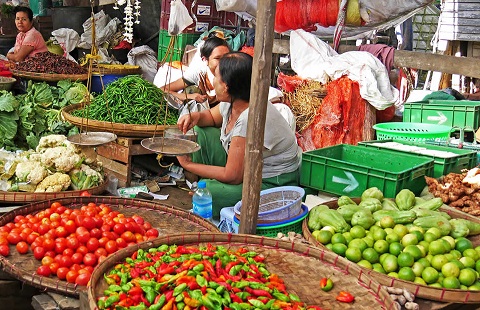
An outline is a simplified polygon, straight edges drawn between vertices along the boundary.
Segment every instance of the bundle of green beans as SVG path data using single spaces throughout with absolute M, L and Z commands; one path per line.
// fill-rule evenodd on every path
M 81 109 L 72 111 L 72 115 L 79 117 L 95 120 L 126 124 L 163 125 L 172 125 L 176 124 L 178 117 L 178 111 L 173 109 L 169 109 L 161 89 L 137 75 L 129 75 L 118 79 L 107 85 L 103 93 L 96 96 L 90 104 Z

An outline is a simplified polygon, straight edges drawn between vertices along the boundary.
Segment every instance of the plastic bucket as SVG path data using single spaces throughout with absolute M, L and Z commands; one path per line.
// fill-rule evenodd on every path
M 107 74 L 103 75 L 99 74 L 94 74 L 92 75 L 91 86 L 91 92 L 96 92 L 94 93 L 101 94 L 103 91 L 102 86 L 102 82 L 105 88 L 108 84 L 109 84 L 118 79 L 125 76 L 126 75 L 118 74 Z

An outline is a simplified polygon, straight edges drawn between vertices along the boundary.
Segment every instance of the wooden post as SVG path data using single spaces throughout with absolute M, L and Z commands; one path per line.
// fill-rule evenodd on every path
M 273 34 L 276 6 L 277 0 L 259 0 L 257 4 L 257 25 L 255 35 L 255 47 L 251 88 L 248 116 L 247 141 L 246 149 L 242 196 L 242 211 L 240 217 L 239 233 L 256 234 L 256 229 L 262 180 L 263 158 L 263 146 L 268 94 L 270 83 L 270 73 L 272 60 L 273 38 Z

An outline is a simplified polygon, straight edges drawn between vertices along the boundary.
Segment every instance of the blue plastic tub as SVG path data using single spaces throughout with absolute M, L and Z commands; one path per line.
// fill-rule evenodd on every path
M 121 74 L 103 74 L 105 75 L 98 74 L 94 74 L 92 75 L 91 86 L 91 92 L 95 92 L 95 93 L 100 94 L 103 92 L 102 85 L 102 81 L 105 89 L 107 85 L 120 78 L 125 76 L 127 75 Z

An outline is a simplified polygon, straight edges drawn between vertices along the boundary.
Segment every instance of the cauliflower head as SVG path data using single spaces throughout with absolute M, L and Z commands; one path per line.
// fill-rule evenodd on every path
M 102 173 L 83 163 L 80 168 L 76 168 L 70 171 L 69 176 L 70 174 L 72 188 L 76 190 L 81 190 L 90 188 L 96 186 L 104 182 L 104 177 Z
M 65 146 L 67 143 L 71 143 L 67 140 L 67 137 L 63 135 L 49 135 L 40 138 L 39 143 L 36 149 L 37 153 L 45 149 L 51 148 L 59 146 Z
M 58 192 L 63 191 L 68 189 L 71 183 L 71 180 L 69 175 L 64 173 L 57 172 L 52 175 L 48 176 L 36 186 L 35 192 Z
M 39 183 L 45 178 L 47 177 L 49 173 L 47 169 L 38 161 L 22 161 L 17 164 L 16 168 L 15 173 L 19 181 L 29 183 L 33 185 L 37 185 Z
M 49 148 L 45 149 L 41 154 L 41 161 L 46 167 L 50 167 L 56 171 L 61 172 L 67 173 L 82 163 L 82 157 L 78 154 L 72 152 L 72 149 L 64 146 L 56 146 L 58 147 Z

